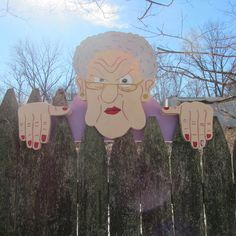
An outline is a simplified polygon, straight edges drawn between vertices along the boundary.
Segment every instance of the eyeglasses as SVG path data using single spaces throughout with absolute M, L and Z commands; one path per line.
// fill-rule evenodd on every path
M 125 83 L 127 84 L 118 84 L 102 82 L 94 82 L 86 81 L 85 79 L 85 82 L 86 88 L 94 90 L 102 90 L 105 86 L 110 85 L 117 86 L 119 90 L 126 92 L 128 92 L 136 90 L 139 84 L 141 84 L 143 81 L 142 80 L 137 83 L 133 84 L 129 83 L 131 84 Z

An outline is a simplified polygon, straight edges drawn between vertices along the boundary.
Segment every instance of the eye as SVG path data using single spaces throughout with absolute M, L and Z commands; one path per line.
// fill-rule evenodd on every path
M 119 79 L 119 84 L 125 85 L 126 84 L 132 84 L 133 82 L 133 81 L 132 77 L 128 74 L 127 75 Z
M 100 77 L 94 77 L 94 82 L 99 83 L 105 83 L 105 79 Z

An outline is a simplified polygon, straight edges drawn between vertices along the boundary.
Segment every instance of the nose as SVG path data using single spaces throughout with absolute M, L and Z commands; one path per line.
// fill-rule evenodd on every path
M 118 95 L 118 86 L 116 85 L 104 85 L 101 96 L 103 102 L 107 103 L 111 103 L 115 101 Z

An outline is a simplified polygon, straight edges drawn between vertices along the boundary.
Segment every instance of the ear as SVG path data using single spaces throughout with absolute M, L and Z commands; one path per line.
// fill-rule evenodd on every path
M 155 83 L 155 79 L 147 79 L 143 81 L 141 85 L 142 87 L 142 94 L 141 101 L 144 102 L 148 101 L 151 97 L 150 92 L 151 88 L 153 87 Z
M 79 94 L 78 94 L 81 100 L 86 100 L 86 91 L 85 82 L 84 80 L 79 77 L 81 76 L 77 76 L 76 79 L 76 83 L 79 89 Z

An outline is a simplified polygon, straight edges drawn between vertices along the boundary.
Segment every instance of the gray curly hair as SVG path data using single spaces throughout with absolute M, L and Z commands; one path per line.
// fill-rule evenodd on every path
M 156 72 L 157 68 L 156 57 L 154 51 L 148 42 L 142 37 L 138 35 L 130 33 L 116 32 L 105 32 L 107 33 L 102 33 L 88 38 L 81 42 L 81 43 L 76 49 L 74 56 L 73 62 L 73 66 L 77 74 L 81 76 L 82 79 L 85 79 L 87 74 L 87 66 L 89 62 L 95 54 L 104 50 L 114 49 L 119 50 L 130 53 L 139 61 L 142 75 L 143 79 L 148 79 L 156 77 Z

